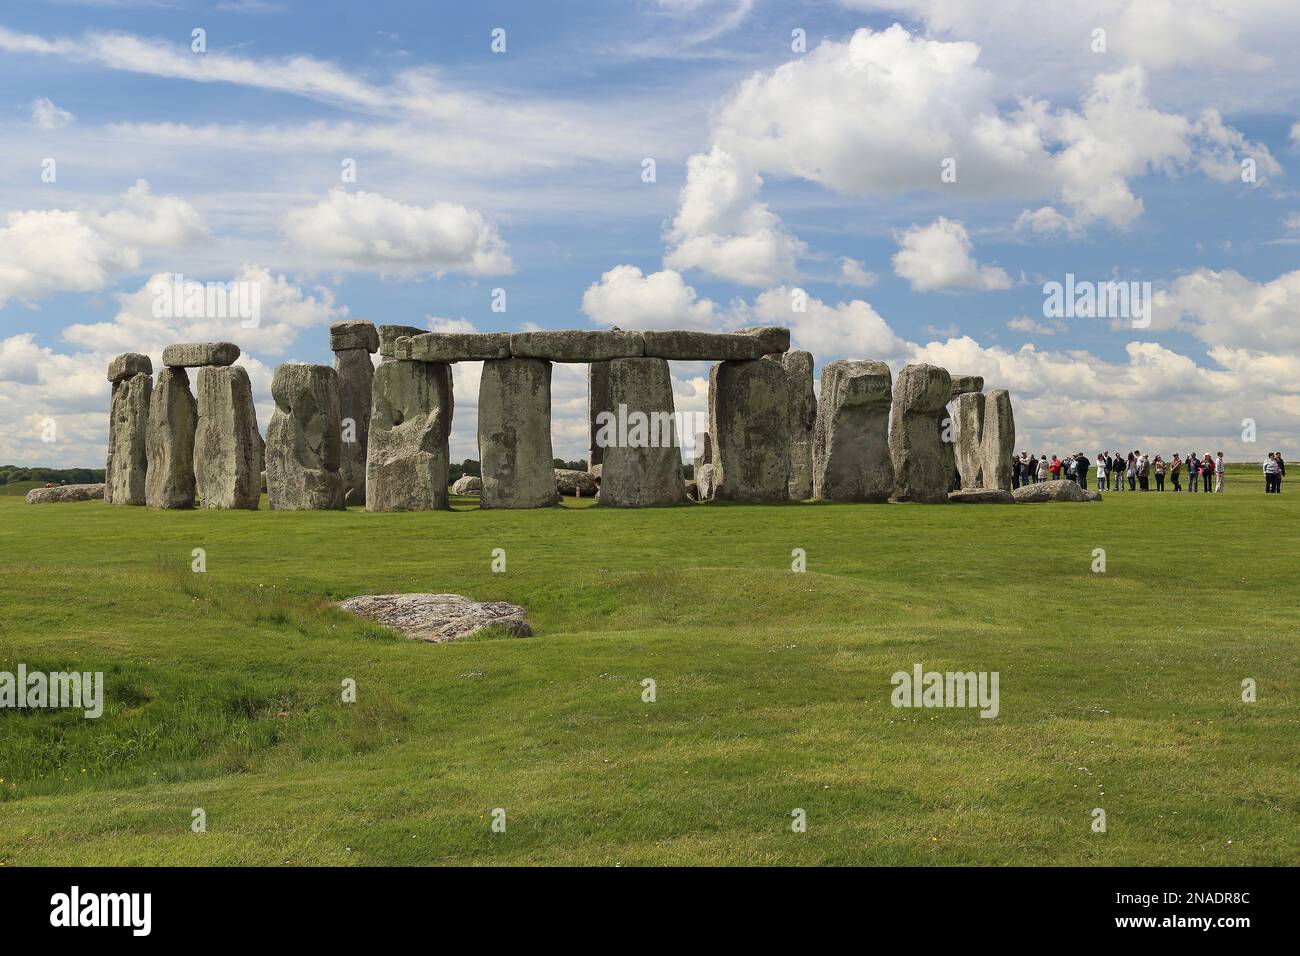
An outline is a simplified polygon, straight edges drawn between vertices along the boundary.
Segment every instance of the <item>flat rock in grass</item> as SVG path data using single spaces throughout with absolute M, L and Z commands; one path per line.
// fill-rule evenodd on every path
M 644 343 L 641 333 L 616 330 L 565 330 L 561 331 L 535 331 L 510 334 L 510 355 L 515 358 L 532 358 L 564 363 L 585 363 L 630 357 L 641 357 L 644 353 Z
M 1068 480 L 1054 480 L 1020 487 L 1011 492 L 1017 502 L 1022 503 L 1065 502 L 1084 502 L 1090 500 L 1077 482 Z
M 1100 492 L 1093 489 L 1083 489 L 1084 491 L 1085 499 L 1090 502 L 1100 501 L 1103 500 Z
M 233 365 L 241 353 L 239 346 L 229 342 L 217 342 L 215 343 L 185 343 L 169 345 L 163 349 L 162 362 L 164 366 L 175 368 Z
M 363 595 L 341 602 L 340 609 L 398 631 L 410 639 L 434 643 L 444 643 L 463 639 L 487 628 L 498 628 L 512 636 L 521 637 L 532 636 L 533 632 L 527 620 L 525 608 L 503 602 L 477 602 L 457 594 L 411 593 L 407 594 Z
M 948 492 L 948 499 L 950 503 L 987 504 L 1014 504 L 1017 500 L 1010 491 L 1002 489 L 965 489 Z
M 47 488 L 35 488 L 29 491 L 24 498 L 27 504 L 74 502 L 103 499 L 105 487 L 104 483 L 88 483 L 82 484 L 63 485 Z

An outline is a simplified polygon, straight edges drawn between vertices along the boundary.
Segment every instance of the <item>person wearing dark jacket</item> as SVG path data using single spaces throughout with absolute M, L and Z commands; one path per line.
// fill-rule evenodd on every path
M 1088 485 L 1088 473 L 1091 463 L 1081 451 L 1075 457 L 1075 472 L 1078 483 L 1081 488 L 1087 489 Z
M 1188 476 L 1189 492 L 1196 493 L 1198 490 L 1199 459 L 1195 452 L 1188 453 L 1186 460 Z
M 1019 458 L 1013 454 L 1011 465 L 1011 477 L 1012 489 L 1020 488 L 1021 468 L 1021 463 Z

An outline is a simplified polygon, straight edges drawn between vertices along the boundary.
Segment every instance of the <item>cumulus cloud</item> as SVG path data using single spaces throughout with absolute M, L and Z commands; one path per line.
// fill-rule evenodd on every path
M 717 327 L 719 316 L 712 300 L 698 298 L 695 289 L 685 283 L 679 272 L 669 269 L 645 275 L 636 266 L 620 265 L 604 273 L 599 281 L 588 287 L 582 298 L 582 310 L 595 324 L 615 326 L 626 329 L 661 329 L 670 328 L 711 329 Z
M 426 207 L 404 204 L 377 194 L 333 189 L 326 199 L 311 207 L 292 211 L 286 218 L 285 231 L 290 241 L 322 268 L 331 265 L 395 276 L 442 275 L 450 271 L 477 276 L 509 274 L 514 269 L 503 240 L 480 212 L 452 202 L 438 201 Z
M 74 122 L 74 115 L 69 111 L 59 108 L 49 99 L 45 97 L 39 97 L 31 102 L 31 121 L 33 125 L 42 130 L 53 130 L 62 128 Z
M 1300 351 L 1300 270 L 1285 273 L 1267 282 L 1256 282 L 1232 270 L 1218 271 L 1202 268 L 1172 281 L 1168 288 L 1156 293 L 1152 311 L 1152 328 L 1180 328 L 1191 333 L 1209 346 L 1270 352 Z
M 95 228 L 104 235 L 123 244 L 173 248 L 199 242 L 208 237 L 208 231 L 196 209 L 186 201 L 174 196 L 154 197 L 146 180 L 140 179 L 123 194 L 121 204 L 103 214 L 91 213 L 88 218 Z
M 841 257 L 838 261 L 841 282 L 845 284 L 867 287 L 873 286 L 878 278 L 874 272 L 866 270 L 863 263 L 848 257 Z
M 993 290 L 1010 288 L 1012 280 L 1003 269 L 993 266 L 980 266 L 973 257 L 973 246 L 962 223 L 940 217 L 928 226 L 914 226 L 899 235 L 899 250 L 892 259 L 895 274 L 910 281 L 913 291 L 929 291 L 947 289 L 962 289 Z
M 757 297 L 751 307 L 737 302 L 732 322 L 737 325 L 777 325 L 789 327 L 796 347 L 811 351 L 820 362 L 841 357 L 887 360 L 904 355 L 908 344 L 895 333 L 882 316 L 868 302 L 858 299 L 831 305 L 794 287 L 783 286 L 765 291 Z

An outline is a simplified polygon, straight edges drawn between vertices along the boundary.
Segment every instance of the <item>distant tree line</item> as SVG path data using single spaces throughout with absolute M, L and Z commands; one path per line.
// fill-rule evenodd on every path
M 70 468 L 63 469 L 36 467 L 22 467 L 14 465 L 0 465 L 0 485 L 19 482 L 34 481 L 63 484 L 99 483 L 105 480 L 105 469 Z

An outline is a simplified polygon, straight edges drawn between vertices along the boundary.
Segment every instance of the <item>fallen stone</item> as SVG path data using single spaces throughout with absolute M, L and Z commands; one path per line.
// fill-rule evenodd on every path
M 138 353 L 124 353 L 114 358 L 109 365 L 107 375 L 108 381 L 115 383 L 142 373 L 151 375 L 153 370 L 151 359 L 146 355 Z
M 557 491 L 561 496 L 584 498 L 591 498 L 597 496 L 600 486 L 595 477 L 586 471 L 563 469 L 554 469 Z
M 482 482 L 480 477 L 471 475 L 463 475 L 452 484 L 452 492 L 457 495 L 468 496 L 475 496 L 481 493 L 482 487 Z
M 1081 489 L 1084 491 L 1085 499 L 1090 502 L 1102 501 L 1103 497 L 1100 492 L 1094 489 Z
M 977 393 L 982 391 L 984 386 L 984 380 L 982 376 L 966 375 L 952 375 L 951 380 L 951 398 L 954 399 L 963 394 Z
M 106 483 L 85 483 L 32 489 L 24 497 L 27 504 L 58 503 L 94 500 L 103 500 Z
M 599 416 L 607 425 L 598 432 L 597 443 L 603 447 L 600 500 L 601 506 L 640 507 L 680 504 L 686 500 L 684 483 L 681 472 L 681 451 L 676 429 L 672 383 L 667 359 L 658 358 L 613 359 L 609 364 L 609 407 Z
M 260 501 L 260 474 L 264 469 L 263 441 L 259 433 L 249 377 L 243 366 L 207 366 L 199 369 L 196 380 L 197 421 L 194 450 L 194 469 L 197 495 L 204 509 L 257 509 Z
M 439 363 L 391 361 L 383 363 L 374 372 L 372 413 L 369 427 L 366 484 L 366 510 L 374 512 L 435 510 L 448 508 L 449 436 L 453 413 L 451 365 Z
M 951 393 L 951 379 L 946 369 L 924 364 L 914 364 L 902 368 L 894 385 L 889 438 L 890 453 L 895 473 L 895 488 L 893 500 L 926 503 L 945 503 L 956 471 L 952 441 L 944 441 L 946 409 Z
M 786 373 L 788 382 L 790 432 L 788 493 L 791 500 L 805 500 L 813 497 L 813 479 L 814 437 L 818 412 L 818 403 L 813 384 L 814 357 L 808 351 L 796 350 L 780 354 L 779 359 Z M 776 360 L 777 356 L 772 354 L 771 359 Z
M 644 340 L 645 356 L 674 360 L 697 361 L 748 360 L 764 357 L 764 347 L 771 343 L 759 335 L 738 336 L 733 334 L 691 331 L 646 331 L 641 333 Z
M 1067 502 L 1084 502 L 1088 500 L 1083 489 L 1075 481 L 1065 480 L 1055 480 L 1023 486 L 1010 491 L 1017 503 Z
M 372 415 L 374 366 L 369 352 L 360 348 L 339 350 L 334 353 L 334 369 L 338 378 L 339 405 L 341 429 L 341 445 L 340 474 L 343 481 L 346 505 L 365 505 L 366 499 L 366 475 L 370 420 Z
M 840 360 L 824 365 L 821 380 L 821 397 L 817 412 L 813 453 L 811 497 L 825 500 L 881 502 L 888 500 L 895 488 L 894 466 L 890 454 L 889 423 L 892 375 L 884 362 Z
M 1011 492 L 1003 489 L 976 489 L 965 489 L 949 492 L 948 499 L 951 503 L 987 504 L 1016 504 L 1016 499 Z
M 139 371 L 135 375 L 114 381 L 110 406 L 109 446 L 106 462 L 105 502 L 118 505 L 142 505 L 146 503 L 148 458 L 147 451 L 147 436 L 152 384 L 151 374 Z
M 981 436 L 982 487 L 1011 489 L 1011 458 L 1014 452 L 1015 438 L 1015 428 L 1009 393 L 1001 388 L 989 392 L 986 396 L 984 418 Z
M 162 365 L 169 367 L 178 368 L 212 366 L 232 366 L 242 353 L 238 345 L 228 342 L 216 343 L 186 343 L 169 345 L 163 350 Z
M 720 362 L 712 367 L 710 375 L 710 431 L 714 441 L 714 497 L 723 500 L 755 502 L 783 501 L 788 499 L 789 451 L 790 434 L 788 381 L 784 368 L 777 362 L 762 360 Z
M 483 363 L 478 406 L 478 438 L 483 486 L 481 508 L 532 508 L 550 506 L 558 501 L 554 471 L 551 437 L 551 401 L 550 392 L 552 369 L 550 362 L 530 358 L 490 359 Z
M 731 334 L 750 336 L 758 339 L 762 354 L 766 355 L 787 352 L 790 347 L 790 329 L 783 327 L 750 327 L 737 330 Z
M 442 643 L 464 639 L 487 629 L 499 630 L 509 636 L 524 637 L 533 635 L 524 608 L 503 602 L 476 602 L 457 594 L 414 593 L 410 594 L 365 595 L 346 600 L 339 605 L 340 609 L 394 630 L 411 639 L 432 643 Z
M 960 476 L 962 490 L 983 488 L 983 462 L 982 439 L 986 406 L 986 396 L 977 392 L 967 392 L 957 396 L 953 410 L 954 448 L 956 466 Z
M 395 359 L 395 348 L 397 339 L 401 337 L 412 337 L 423 334 L 428 331 L 427 329 L 401 325 L 379 325 L 378 330 L 380 344 L 379 349 L 382 361 L 391 361 Z
M 644 344 L 641 333 L 615 330 L 566 330 L 562 331 L 536 331 L 510 334 L 510 355 L 516 358 L 529 358 L 566 363 L 587 363 L 629 357 L 641 357 L 644 353 Z
M 286 363 L 276 368 L 272 384 L 272 395 L 276 407 L 269 424 L 266 440 L 266 462 L 268 505 L 271 510 L 341 510 L 345 508 L 343 479 L 340 473 L 341 433 L 337 374 L 332 367 L 314 364 Z
M 151 395 L 146 440 L 148 467 L 146 482 L 146 503 L 148 507 L 158 509 L 186 509 L 195 507 L 196 483 L 194 469 L 194 447 L 197 424 L 197 403 L 191 391 L 188 375 L 183 367 L 165 366 L 159 373 Z
M 344 320 L 330 324 L 330 350 L 337 351 L 365 350 L 369 355 L 378 352 L 380 345 L 379 335 L 373 323 L 365 320 Z
M 444 362 L 450 363 L 493 359 L 510 357 L 510 333 L 448 333 L 426 332 L 418 335 L 398 338 L 395 343 L 394 357 L 401 360 Z

